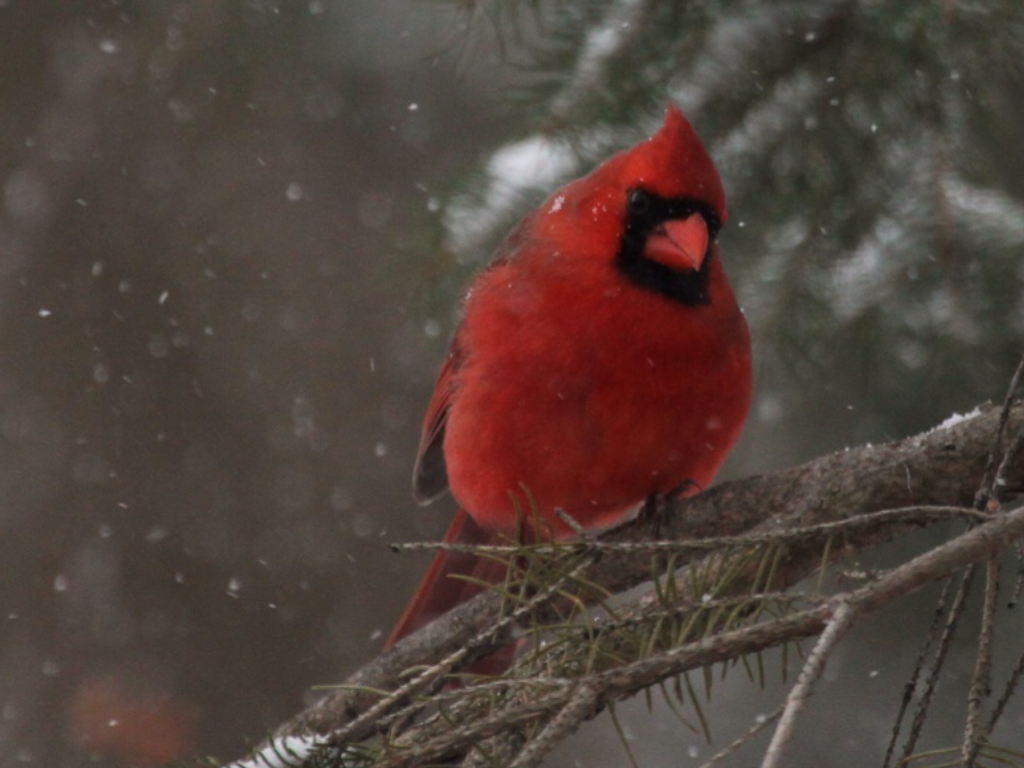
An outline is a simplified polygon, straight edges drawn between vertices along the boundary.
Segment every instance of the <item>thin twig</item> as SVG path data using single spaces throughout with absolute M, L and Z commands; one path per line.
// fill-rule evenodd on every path
M 908 708 L 911 702 L 931 648 L 938 639 L 940 625 L 948 603 L 952 583 L 952 579 L 947 579 L 943 586 L 943 590 L 937 601 L 932 620 L 925 639 L 920 649 L 910 677 L 904 687 L 903 694 L 883 761 L 882 768 L 889 768 Z
M 999 589 L 999 558 L 993 557 L 986 562 L 984 599 L 975 666 L 969 691 L 966 723 L 961 751 L 961 758 L 965 768 L 973 768 L 980 747 L 987 739 L 988 734 L 983 730 L 982 717 L 982 703 L 990 693 L 991 683 L 992 644 L 994 639 L 996 603 Z
M 763 730 L 779 719 L 785 708 L 781 706 L 767 716 L 760 719 L 742 735 L 714 755 L 706 762 L 698 768 L 712 768 L 734 753 Z
M 787 697 L 785 708 L 763 759 L 762 768 L 779 768 L 782 764 L 782 753 L 792 736 L 798 716 L 811 693 L 814 683 L 820 678 L 829 657 L 840 639 L 853 624 L 856 617 L 855 611 L 848 602 L 840 602 L 836 607 L 830 620 L 811 653 L 808 657 L 797 681 Z
M 964 507 L 933 505 L 922 505 L 896 508 L 860 515 L 837 521 L 757 534 L 684 540 L 661 540 L 632 542 L 586 541 L 586 550 L 603 553 L 655 553 L 660 552 L 711 551 L 719 549 L 785 542 L 811 537 L 822 537 L 859 528 L 867 528 L 893 522 L 904 522 L 909 524 L 961 519 L 976 523 L 989 519 L 989 513 Z M 391 549 L 396 552 L 417 551 L 444 551 L 501 556 L 529 553 L 543 556 L 556 555 L 576 546 L 573 542 L 550 544 L 518 545 L 477 545 L 436 542 L 391 543 Z
M 1024 651 L 1019 656 L 1011 672 L 1003 691 L 993 710 L 989 720 L 986 726 L 986 733 L 991 734 L 994 730 L 1005 710 L 1006 705 L 1011 699 L 1024 672 Z
M 1016 575 L 1011 596 L 1007 604 L 1007 608 L 1013 609 L 1019 601 L 1024 588 L 1024 548 L 1018 543 L 1014 548 L 1014 553 L 1016 565 Z
M 905 763 L 913 753 L 924 726 L 940 674 L 965 605 L 976 570 L 972 563 L 965 570 L 944 628 L 929 675 L 917 707 L 913 721 L 899 763 Z
M 440 708 L 456 705 L 471 695 L 491 693 L 495 696 L 521 696 L 538 699 L 548 695 L 575 682 L 564 678 L 535 678 L 529 679 L 503 677 L 499 678 L 476 680 L 464 686 L 440 691 L 430 697 L 429 706 Z M 417 702 L 381 718 L 378 723 L 381 732 L 404 719 L 409 719 L 419 711 L 426 709 L 427 702 Z
M 392 745 L 392 754 L 375 764 L 375 768 L 399 768 L 404 766 L 436 763 L 439 758 L 463 752 L 491 737 L 519 727 L 525 727 L 540 720 L 549 713 L 563 707 L 567 698 L 567 688 L 561 688 L 541 697 L 520 703 L 516 706 L 460 719 L 459 725 L 438 716 L 430 722 L 406 732 L 399 743 Z
M 575 686 L 566 704 L 524 748 L 508 768 L 533 768 L 564 738 L 577 730 L 580 725 L 591 716 L 600 692 L 599 687 L 587 682 L 582 682 Z

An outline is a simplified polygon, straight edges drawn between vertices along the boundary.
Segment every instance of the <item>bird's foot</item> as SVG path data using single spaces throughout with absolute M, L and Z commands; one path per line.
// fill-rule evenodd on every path
M 675 504 L 681 499 L 704 490 L 695 482 L 691 480 L 686 480 L 671 488 L 667 493 L 653 493 L 648 496 L 640 510 L 639 517 L 641 524 L 651 525 L 653 529 L 654 538 L 660 538 L 662 521 L 666 519 L 674 510 Z

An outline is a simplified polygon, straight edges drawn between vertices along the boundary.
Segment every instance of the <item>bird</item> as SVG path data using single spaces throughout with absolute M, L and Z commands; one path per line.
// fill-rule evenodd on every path
M 524 537 L 565 540 L 585 531 L 601 531 L 630 519 L 648 498 L 666 495 L 686 496 L 707 487 L 737 440 L 748 411 L 752 390 L 750 334 L 721 262 L 716 238 L 727 217 L 725 193 L 717 170 L 692 126 L 677 108 L 669 104 L 655 134 L 555 192 L 517 224 L 498 247 L 493 260 L 472 279 L 461 306 L 461 315 L 426 410 L 413 476 L 413 497 L 424 505 L 450 491 L 458 507 L 443 542 L 450 544 L 484 545 Z M 386 648 L 503 577 L 503 565 L 462 551 L 440 550 L 385 644 Z

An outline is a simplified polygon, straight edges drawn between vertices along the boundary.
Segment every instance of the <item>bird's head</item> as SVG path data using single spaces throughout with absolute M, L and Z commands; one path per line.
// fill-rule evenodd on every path
M 585 260 L 611 261 L 631 282 L 686 304 L 700 304 L 706 301 L 707 270 L 716 235 L 726 218 L 725 196 L 719 175 L 693 128 L 679 110 L 669 105 L 662 126 L 652 137 L 614 156 L 586 176 L 554 193 L 541 209 L 541 219 L 536 223 L 537 233 L 563 245 L 561 251 Z

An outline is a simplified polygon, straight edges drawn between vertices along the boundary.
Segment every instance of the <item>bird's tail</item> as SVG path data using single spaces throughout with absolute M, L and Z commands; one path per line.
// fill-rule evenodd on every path
M 455 607 L 467 601 L 484 590 L 486 585 L 500 583 L 505 577 L 507 566 L 500 561 L 464 552 L 440 550 L 436 554 L 416 592 L 387 639 L 385 649 L 389 648 L 401 639 Z M 498 535 L 477 525 L 467 513 L 459 509 L 443 540 L 445 544 L 476 545 L 481 546 L 498 543 Z M 474 665 L 471 671 L 499 673 L 509 666 L 514 648 L 510 647 L 484 660 L 491 663 L 498 657 L 504 657 L 504 662 L 496 666 L 492 663 Z

